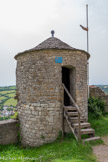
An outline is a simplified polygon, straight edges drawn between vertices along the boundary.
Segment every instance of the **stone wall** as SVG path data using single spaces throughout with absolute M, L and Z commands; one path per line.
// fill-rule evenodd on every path
M 6 120 L 0 121 L 0 144 L 4 144 L 2 145 L 7 144 L 12 144 L 17 142 L 18 128 L 19 130 L 18 125 L 18 121 L 17 120 L 9 119 L 11 120 Z
M 20 123 L 20 127 L 22 139 L 22 145 L 37 146 L 49 142 L 54 141 L 57 137 L 59 133 L 62 129 L 62 106 L 63 100 L 62 79 L 62 66 L 67 67 L 71 69 L 76 69 L 71 73 L 71 77 L 73 77 L 73 74 L 75 79 L 71 78 L 74 85 L 71 89 L 75 100 L 79 107 L 82 113 L 80 114 L 87 118 L 88 114 L 87 105 L 87 55 L 81 51 L 63 50 L 38 50 L 40 51 L 29 52 L 18 56 L 17 59 L 16 81 L 16 85 L 18 94 L 18 110 Z M 63 63 L 55 63 L 55 57 L 63 57 Z
M 98 97 L 104 100 L 105 104 L 105 111 L 108 112 L 108 94 L 105 93 L 101 88 L 94 86 L 90 86 L 89 91 L 90 89 L 90 96 Z

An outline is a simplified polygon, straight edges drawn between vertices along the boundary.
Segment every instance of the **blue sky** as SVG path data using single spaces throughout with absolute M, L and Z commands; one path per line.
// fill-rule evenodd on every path
M 14 57 L 17 53 L 34 47 L 44 40 L 51 36 L 50 32 L 53 28 L 55 31 L 55 36 L 67 43 L 73 47 L 80 49 L 86 50 L 86 32 L 82 30 L 79 26 L 81 24 L 86 26 L 86 3 L 89 7 L 89 42 L 91 58 L 90 59 L 90 66 L 89 70 L 90 70 L 89 76 L 90 80 L 90 84 L 108 84 L 108 77 L 107 73 L 108 65 L 107 61 L 108 59 L 108 47 L 107 43 L 108 33 L 108 1 L 106 0 L 47 0 L 43 1 L 43 0 L 0 0 L 0 77 L 0 86 L 15 85 L 16 81 L 15 82 L 15 77 L 16 62 L 14 59 Z

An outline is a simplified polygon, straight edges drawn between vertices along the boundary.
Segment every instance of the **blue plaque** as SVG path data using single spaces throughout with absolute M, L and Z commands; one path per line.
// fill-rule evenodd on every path
M 61 57 L 55 57 L 55 63 L 62 63 L 63 62 L 63 58 Z

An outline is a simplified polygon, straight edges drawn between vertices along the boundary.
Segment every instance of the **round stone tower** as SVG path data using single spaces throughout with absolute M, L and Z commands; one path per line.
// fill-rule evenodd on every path
M 20 128 L 22 140 L 22 144 L 26 146 L 26 145 L 33 146 L 38 146 L 44 143 L 50 142 L 55 140 L 62 129 L 62 104 L 69 105 L 70 103 L 69 99 L 63 94 L 62 83 L 64 83 L 67 88 L 72 96 L 79 107 L 81 111 L 81 115 L 87 118 L 88 114 L 87 107 L 87 61 L 89 57 L 88 53 L 82 50 L 75 49 L 58 39 L 53 36 L 54 32 L 51 37 L 32 49 L 16 54 L 15 59 L 17 60 L 16 79 L 16 84 L 18 99 L 18 111 L 20 123 Z M 65 125 L 65 132 L 67 128 Z

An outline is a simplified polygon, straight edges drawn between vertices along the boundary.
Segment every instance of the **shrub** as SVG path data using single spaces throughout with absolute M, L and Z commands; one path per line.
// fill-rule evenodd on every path
M 16 113 L 12 116 L 11 115 L 11 119 L 18 119 L 18 112 L 14 112 Z
M 92 114 L 93 116 L 98 118 L 100 116 L 104 114 L 104 110 L 105 104 L 103 100 L 99 98 L 94 97 L 90 97 L 88 100 L 88 108 L 89 114 Z
M 9 115 L 8 117 L 0 117 L 0 121 L 5 120 L 6 120 L 10 119 Z

